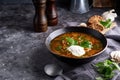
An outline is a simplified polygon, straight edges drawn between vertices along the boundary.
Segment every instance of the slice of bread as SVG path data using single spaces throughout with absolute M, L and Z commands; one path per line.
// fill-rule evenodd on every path
M 118 25 L 114 22 L 112 24 L 110 27 L 111 28 L 105 28 L 101 23 L 100 25 L 100 21 L 104 21 L 103 17 L 99 15 L 93 15 L 95 16 L 91 16 L 88 20 L 87 23 L 87 27 L 97 30 L 103 34 L 104 34 L 111 29 L 116 26 Z

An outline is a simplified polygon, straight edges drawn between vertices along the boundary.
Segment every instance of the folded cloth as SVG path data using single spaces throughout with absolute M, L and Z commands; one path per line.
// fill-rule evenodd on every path
M 120 35 L 106 35 L 106 38 L 108 38 L 119 41 L 120 43 Z
M 93 77 L 92 76 L 89 71 L 84 71 L 81 73 L 76 73 L 78 74 L 74 73 L 72 72 L 74 71 L 70 72 L 69 73 L 70 79 L 73 80 L 93 80 L 95 78 Z M 64 80 L 61 76 L 57 76 L 59 77 L 55 78 L 55 80 Z
M 108 46 L 104 53 L 103 54 L 99 56 L 95 59 L 89 63 L 79 66 L 75 67 L 76 68 L 72 70 L 65 73 L 64 75 L 65 75 L 70 78 L 72 79 L 70 80 L 95 80 L 96 77 L 99 76 L 99 75 L 91 64 L 94 64 L 98 62 L 104 61 L 106 59 L 110 58 L 110 57 L 109 53 L 110 55 L 111 51 L 117 50 L 120 50 L 120 27 L 118 26 L 113 29 L 109 31 L 105 34 L 106 37 L 108 42 Z M 120 80 L 120 76 L 118 74 L 117 77 L 116 77 L 111 80 Z M 56 80 L 65 80 L 61 77 L 59 76 L 54 79 Z M 120 72 L 115 73 L 117 74 Z

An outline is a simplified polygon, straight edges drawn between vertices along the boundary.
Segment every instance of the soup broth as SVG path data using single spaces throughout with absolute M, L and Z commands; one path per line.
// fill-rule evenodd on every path
M 93 55 L 97 53 L 98 52 L 100 52 L 103 48 L 103 46 L 100 40 L 96 38 L 91 35 L 79 32 L 69 32 L 62 34 L 58 36 L 51 41 L 50 46 L 51 51 L 55 53 L 56 54 L 67 57 L 74 58 L 79 58 L 88 57 Z M 77 45 L 83 47 L 85 51 L 85 54 L 81 56 L 74 56 L 71 52 L 66 49 L 71 46 L 73 45 Z

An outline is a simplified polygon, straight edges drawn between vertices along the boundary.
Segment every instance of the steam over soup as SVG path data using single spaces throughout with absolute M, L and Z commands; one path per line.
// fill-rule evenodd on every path
M 50 48 L 53 53 L 54 51 L 54 53 L 59 55 L 68 57 L 73 58 L 87 57 L 91 56 L 95 54 L 103 49 L 103 46 L 99 39 L 96 38 L 88 34 L 77 32 L 69 32 L 62 34 L 53 39 L 50 44 Z

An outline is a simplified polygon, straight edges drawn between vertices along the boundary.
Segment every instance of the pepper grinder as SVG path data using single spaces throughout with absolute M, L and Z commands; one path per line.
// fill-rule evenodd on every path
M 54 26 L 58 24 L 58 18 L 56 6 L 55 4 L 55 0 L 47 0 L 46 5 L 46 12 L 48 24 L 48 26 Z
M 33 21 L 34 28 L 35 32 L 44 32 L 48 29 L 47 24 L 47 20 L 45 10 L 46 12 L 46 0 L 32 0 L 35 8 L 35 15 Z

